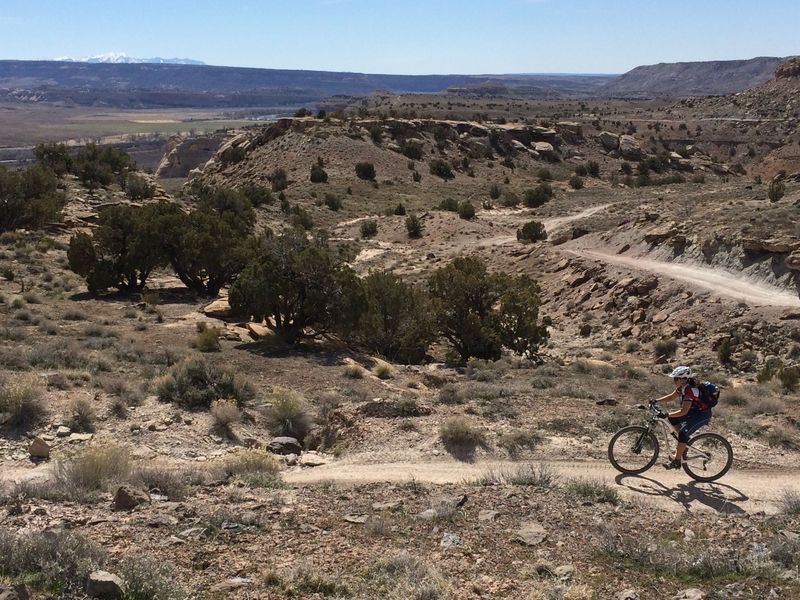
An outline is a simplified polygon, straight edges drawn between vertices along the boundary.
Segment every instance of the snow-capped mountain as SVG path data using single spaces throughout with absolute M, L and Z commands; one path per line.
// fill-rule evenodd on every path
M 131 57 L 124 53 L 118 53 L 113 52 L 87 57 L 78 58 L 66 57 L 59 57 L 54 60 L 69 62 L 103 63 L 120 64 L 170 64 L 193 65 L 206 65 L 201 61 L 184 58 L 162 58 L 158 57 L 152 58 L 141 58 Z

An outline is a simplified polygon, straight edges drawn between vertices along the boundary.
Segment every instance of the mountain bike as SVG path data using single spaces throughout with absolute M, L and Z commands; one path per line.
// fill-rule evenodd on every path
M 609 442 L 608 455 L 611 464 L 619 471 L 626 474 L 639 474 L 651 468 L 657 462 L 660 446 L 656 433 L 660 428 L 667 449 L 674 453 L 673 443 L 677 444 L 677 437 L 667 418 L 667 414 L 652 400 L 648 406 L 648 415 L 643 426 L 627 426 L 616 432 Z M 715 481 L 727 473 L 733 463 L 733 453 L 730 443 L 722 436 L 716 433 L 704 432 L 690 438 L 682 460 L 682 468 L 693 479 L 703 482 Z

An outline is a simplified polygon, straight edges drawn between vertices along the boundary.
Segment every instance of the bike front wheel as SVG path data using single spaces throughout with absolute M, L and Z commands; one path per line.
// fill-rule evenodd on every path
M 714 433 L 702 433 L 690 439 L 683 458 L 683 469 L 690 477 L 698 481 L 705 482 L 715 481 L 727 473 L 732 466 L 733 458 L 733 452 L 730 443 L 721 435 Z
M 610 440 L 608 448 L 608 456 L 611 463 L 616 469 L 625 474 L 639 474 L 651 468 L 658 458 L 659 450 L 658 440 L 648 428 L 640 426 L 629 426 L 621 429 Z

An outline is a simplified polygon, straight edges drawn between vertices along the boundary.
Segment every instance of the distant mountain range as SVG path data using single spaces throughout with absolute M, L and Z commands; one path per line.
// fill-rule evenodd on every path
M 607 95 L 618 97 L 639 97 L 643 98 L 662 97 L 711 96 L 735 93 L 766 82 L 773 78 L 776 70 L 787 58 L 774 57 L 758 57 L 752 59 L 742 60 L 662 63 L 637 67 L 609 82 L 600 92 Z
M 23 102 L 57 102 L 76 105 L 128 108 L 175 108 L 271 107 L 279 112 L 302 106 L 310 107 L 331 96 L 365 96 L 377 91 L 400 93 L 450 93 L 454 95 L 513 96 L 532 99 L 599 98 L 635 98 L 703 96 L 723 95 L 740 91 L 770 80 L 784 59 L 768 57 L 737 61 L 670 63 L 637 67 L 623 75 L 508 74 L 504 75 L 395 75 L 210 66 L 186 59 L 135 59 L 123 54 L 109 54 L 80 60 L 38 61 L 0 60 L 0 101 Z
M 97 64 L 166 64 L 191 65 L 205 65 L 206 63 L 197 60 L 185 58 L 162 58 L 158 57 L 152 58 L 141 58 L 131 57 L 124 53 L 115 53 L 111 53 L 101 54 L 88 57 L 77 58 L 67 57 L 59 57 L 53 60 L 60 62 L 75 62 Z

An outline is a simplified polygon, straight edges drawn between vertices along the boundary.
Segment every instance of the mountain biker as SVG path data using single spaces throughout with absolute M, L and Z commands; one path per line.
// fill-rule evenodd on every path
M 666 469 L 679 469 L 682 465 L 681 460 L 685 452 L 690 435 L 703 426 L 708 424 L 712 416 L 710 407 L 702 402 L 700 392 L 694 379 L 691 368 L 684 366 L 677 366 L 670 374 L 676 386 L 675 391 L 653 401 L 657 403 L 678 399 L 682 400 L 680 408 L 667 414 L 668 419 L 677 433 L 678 441 L 675 456 L 667 463 L 663 465 Z

